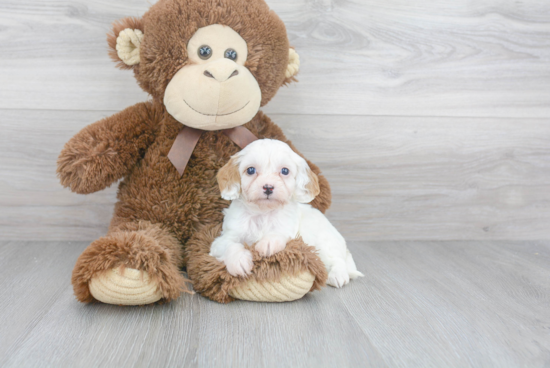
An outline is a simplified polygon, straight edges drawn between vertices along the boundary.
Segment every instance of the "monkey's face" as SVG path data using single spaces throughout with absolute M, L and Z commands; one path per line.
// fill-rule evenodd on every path
M 244 124 L 252 119 L 259 110 L 261 101 L 261 91 L 258 83 L 245 64 L 248 54 L 247 45 L 244 39 L 230 27 L 217 24 L 198 29 L 187 44 L 188 64 L 179 70 L 170 81 L 165 91 L 164 102 L 167 110 L 173 117 L 184 125 L 203 130 L 216 130 L 230 128 Z
M 263 0 L 163 0 L 155 3 L 141 19 L 125 18 L 114 24 L 113 31 L 108 38 L 111 56 L 121 68 L 132 69 L 140 86 L 152 96 L 156 103 L 164 103 L 168 113 L 184 125 L 205 130 L 217 130 L 230 128 L 247 123 L 256 115 L 260 107 L 268 103 L 282 85 L 292 82 L 299 68 L 298 54 L 290 47 L 284 24 Z

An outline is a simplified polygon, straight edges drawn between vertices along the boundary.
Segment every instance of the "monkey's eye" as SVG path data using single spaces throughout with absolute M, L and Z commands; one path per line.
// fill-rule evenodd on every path
M 289 173 L 289 169 L 287 168 L 282 168 L 281 173 L 281 174 L 286 175 L 290 174 Z
M 247 170 L 247 174 L 250 175 L 254 175 L 256 173 L 256 169 L 253 167 L 249 167 Z
M 205 60 L 211 57 L 212 53 L 212 49 L 207 45 L 202 45 L 204 46 L 199 47 L 198 51 L 198 55 L 201 59 Z
M 225 52 L 225 58 L 227 58 L 234 61 L 235 60 L 237 59 L 237 52 L 235 50 L 231 49 L 227 49 Z

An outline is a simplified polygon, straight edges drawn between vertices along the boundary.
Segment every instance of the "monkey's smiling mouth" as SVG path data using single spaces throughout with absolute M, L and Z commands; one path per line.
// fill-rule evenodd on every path
M 238 109 L 232 112 L 223 114 L 206 114 L 199 111 L 198 111 L 191 106 L 187 102 L 184 98 L 183 100 L 189 108 L 190 108 L 194 111 L 202 115 L 209 116 L 225 116 L 233 114 L 243 109 L 248 105 L 250 101 L 248 101 L 245 105 Z

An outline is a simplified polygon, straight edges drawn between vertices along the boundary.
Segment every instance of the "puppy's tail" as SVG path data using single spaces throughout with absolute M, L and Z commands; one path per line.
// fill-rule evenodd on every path
M 352 256 L 348 249 L 347 251 L 346 260 L 346 266 L 350 279 L 354 279 L 358 277 L 365 277 L 363 276 L 365 275 L 358 271 Z

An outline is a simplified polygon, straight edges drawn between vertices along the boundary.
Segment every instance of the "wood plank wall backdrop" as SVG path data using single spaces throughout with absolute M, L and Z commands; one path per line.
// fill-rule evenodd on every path
M 276 121 L 307 157 L 318 164 L 331 182 L 335 200 L 329 216 L 349 240 L 436 239 L 550 239 L 550 2 L 537 0 L 419 0 L 267 0 L 286 23 L 291 43 L 301 55 L 302 67 L 298 84 L 282 89 L 264 110 Z M 116 188 L 83 197 L 62 188 L 55 176 L 56 158 L 64 143 L 84 126 L 147 98 L 128 71 L 117 70 L 107 56 L 105 36 L 112 21 L 125 16 L 141 16 L 152 2 L 144 0 L 0 0 L 0 240 L 93 240 L 106 232 L 115 199 Z

